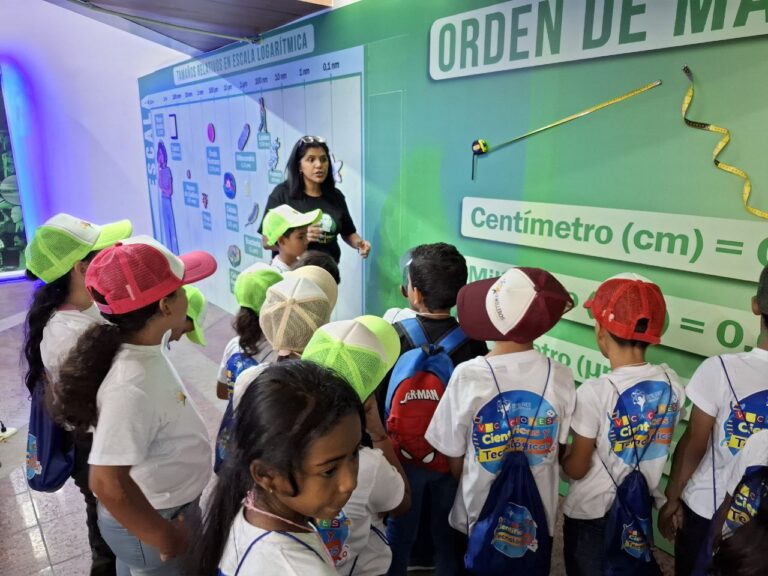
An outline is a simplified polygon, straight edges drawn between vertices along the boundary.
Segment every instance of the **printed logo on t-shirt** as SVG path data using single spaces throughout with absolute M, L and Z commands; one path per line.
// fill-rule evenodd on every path
M 723 444 L 727 446 L 732 454 L 737 454 L 742 448 L 751 435 L 762 429 L 767 428 L 766 421 L 768 414 L 768 390 L 763 390 L 738 401 L 731 399 L 731 410 L 729 416 L 724 423 L 724 437 Z
M 322 537 L 324 543 L 334 561 L 337 566 L 347 560 L 349 553 L 349 547 L 347 543 L 351 528 L 351 521 L 342 510 L 333 520 L 319 520 L 317 524 L 318 530 Z
M 328 243 L 333 241 L 337 234 L 337 226 L 336 222 L 330 214 L 322 213 L 321 219 L 319 225 L 323 234 L 319 242 L 322 243 Z
M 668 406 L 670 387 L 666 381 L 641 381 L 623 392 L 610 416 L 610 423 L 608 434 L 612 452 L 626 464 L 634 464 L 640 455 L 644 461 L 667 457 L 679 408 L 679 399 L 673 388 L 671 392 L 671 402 Z
M 739 485 L 726 514 L 724 529 L 725 535 L 730 534 L 748 522 L 757 515 L 761 503 L 764 498 L 768 498 L 768 487 L 765 482 L 764 476 L 759 473 L 763 466 L 755 466 L 747 468 L 744 481 Z
M 499 519 L 493 537 L 492 544 L 495 549 L 507 556 L 513 558 L 523 557 L 529 550 L 535 553 L 538 547 L 537 534 L 537 526 L 529 510 L 525 507 L 509 502 L 503 514 Z
M 557 440 L 560 419 L 553 406 L 539 395 L 528 391 L 516 390 L 502 393 L 501 398 L 497 396 L 480 409 L 474 419 L 472 438 L 476 459 L 489 473 L 496 474 L 501 470 L 503 457 L 508 443 L 513 449 L 522 450 L 530 433 L 526 452 L 530 466 L 534 466 L 543 462 L 551 452 L 553 445 Z M 510 424 L 514 432 L 514 438 L 511 438 Z M 510 422 L 505 420 L 505 410 Z

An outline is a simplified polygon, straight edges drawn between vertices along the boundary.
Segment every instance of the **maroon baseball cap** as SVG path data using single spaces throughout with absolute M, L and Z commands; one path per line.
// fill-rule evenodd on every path
M 649 280 L 636 274 L 626 273 L 608 279 L 599 286 L 594 296 L 585 302 L 584 307 L 590 309 L 595 320 L 611 334 L 620 338 L 656 344 L 660 343 L 666 316 L 666 304 L 660 288 Z M 637 331 L 638 323 L 644 319 L 647 323 L 644 331 Z
M 477 340 L 510 341 L 521 343 L 531 342 L 551 329 L 563 315 L 573 307 L 573 300 L 565 288 L 551 273 L 539 268 L 516 267 L 508 270 L 501 277 L 477 281 L 463 287 L 458 294 L 457 307 L 460 326 L 468 336 Z
M 148 236 L 137 236 L 123 241 L 98 253 L 88 266 L 85 281 L 86 287 L 91 294 L 98 293 L 106 300 L 106 304 L 97 301 L 96 304 L 100 311 L 106 314 L 125 314 L 147 306 L 169 295 L 183 285 L 189 284 L 210 276 L 216 271 L 217 265 L 213 256 L 206 252 L 198 251 L 176 256 L 160 243 Z

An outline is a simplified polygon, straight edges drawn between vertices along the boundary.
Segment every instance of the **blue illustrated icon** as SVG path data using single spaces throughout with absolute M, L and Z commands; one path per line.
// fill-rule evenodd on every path
M 226 196 L 230 199 L 234 199 L 236 195 L 236 183 L 234 175 L 227 171 L 224 175 L 223 185 L 223 189 Z

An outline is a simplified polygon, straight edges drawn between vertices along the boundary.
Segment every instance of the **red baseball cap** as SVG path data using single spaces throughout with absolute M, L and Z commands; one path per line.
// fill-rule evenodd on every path
M 620 338 L 656 344 L 660 343 L 666 316 L 666 304 L 660 288 L 648 279 L 634 273 L 625 273 L 608 279 L 599 286 L 594 296 L 585 302 L 584 307 L 590 309 L 595 320 L 611 334 Z M 647 328 L 643 331 L 637 331 L 638 321 L 647 320 Z
M 148 236 L 137 236 L 125 240 L 98 253 L 89 264 L 85 279 L 86 287 L 93 297 L 97 293 L 106 300 L 106 304 L 97 301 L 96 304 L 100 311 L 107 314 L 125 314 L 147 306 L 171 294 L 183 285 L 190 284 L 212 275 L 216 270 L 217 264 L 213 256 L 206 252 L 196 251 L 179 256 L 175 255 L 155 239 Z
M 457 303 L 459 322 L 465 333 L 470 337 L 478 340 L 511 341 L 522 343 L 531 342 L 551 329 L 563 315 L 573 307 L 573 300 L 565 288 L 551 273 L 539 268 L 514 267 L 508 270 L 501 277 L 477 281 L 463 287 L 458 294 Z

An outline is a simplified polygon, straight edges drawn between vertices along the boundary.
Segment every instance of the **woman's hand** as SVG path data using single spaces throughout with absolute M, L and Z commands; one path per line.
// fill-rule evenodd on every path
M 307 228 L 307 238 L 309 242 L 318 242 L 322 240 L 323 236 L 323 232 L 321 227 L 317 224 L 311 225 Z
M 367 241 L 361 239 L 357 246 L 358 252 L 363 259 L 367 258 L 372 248 L 371 244 Z

